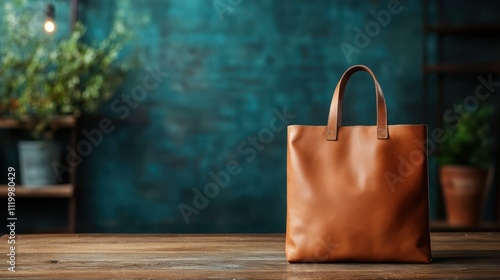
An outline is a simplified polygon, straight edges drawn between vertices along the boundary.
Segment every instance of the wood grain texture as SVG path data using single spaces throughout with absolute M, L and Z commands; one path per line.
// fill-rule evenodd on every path
M 284 235 L 115 235 L 95 234 L 77 235 L 73 234 L 31 235 L 20 235 L 16 237 L 16 273 L 9 272 L 5 261 L 1 262 L 0 278 L 5 279 L 163 279 L 202 279 L 214 278 L 237 279 L 371 279 L 375 278 L 390 279 L 432 279 L 436 278 L 471 279 L 500 279 L 500 233 L 434 233 L 432 237 L 433 254 L 434 258 L 433 263 L 429 265 L 395 264 L 360 264 L 346 263 L 324 264 L 290 264 L 286 262 L 284 254 Z M 8 247 L 5 236 L 1 239 L 0 254 L 5 259 Z
M 16 185 L 15 193 L 16 197 L 31 197 L 29 198 L 38 197 L 66 197 L 68 198 L 73 196 L 74 190 L 74 186 L 71 184 L 62 184 L 60 185 L 55 185 L 39 187 L 28 187 L 20 185 Z M 8 185 L 0 185 L 0 197 L 7 197 L 8 191 Z
M 0 128 L 26 128 L 30 126 L 31 124 L 32 119 L 29 118 L 31 117 L 25 117 L 20 120 L 15 119 L 11 118 L 0 118 Z M 53 128 L 67 128 L 72 127 L 75 125 L 76 119 L 75 121 L 75 116 L 58 116 L 53 119 L 52 124 L 51 124 Z

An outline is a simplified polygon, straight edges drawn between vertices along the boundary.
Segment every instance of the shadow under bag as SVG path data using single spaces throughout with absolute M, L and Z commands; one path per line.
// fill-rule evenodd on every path
M 286 257 L 289 262 L 378 262 L 431 263 L 431 251 L 429 225 L 427 139 L 427 125 L 388 125 L 386 102 L 381 88 L 373 72 L 367 66 L 357 65 L 350 68 L 344 73 L 336 87 L 330 109 L 327 126 L 316 126 L 294 125 L 288 126 L 287 147 L 287 202 Z M 377 105 L 377 126 L 341 126 L 342 106 L 344 90 L 351 75 L 359 71 L 368 72 L 374 79 Z

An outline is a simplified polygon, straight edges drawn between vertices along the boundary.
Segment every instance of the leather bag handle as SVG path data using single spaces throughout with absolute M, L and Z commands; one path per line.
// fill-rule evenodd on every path
M 349 79 L 355 72 L 362 71 L 368 72 L 372 77 L 374 81 L 376 94 L 377 114 L 377 139 L 389 139 L 388 131 L 387 110 L 385 99 L 381 88 L 373 72 L 365 65 L 355 65 L 345 71 L 338 83 L 335 90 L 330 108 L 328 122 L 326 132 L 326 139 L 329 141 L 336 141 L 338 137 L 338 128 L 341 124 L 343 96 L 345 88 Z

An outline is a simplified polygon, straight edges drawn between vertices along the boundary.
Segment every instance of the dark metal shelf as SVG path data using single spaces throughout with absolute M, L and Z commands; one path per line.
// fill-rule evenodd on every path
M 443 24 L 439 25 L 429 25 L 425 26 L 425 32 L 431 32 L 443 35 L 455 35 L 468 36 L 479 37 L 500 38 L 500 24 L 488 24 L 466 25 L 456 25 Z
M 432 72 L 453 73 L 464 73 L 468 74 L 485 73 L 500 73 L 500 63 L 490 63 L 486 64 L 474 63 L 467 64 L 423 64 L 423 71 L 428 73 Z

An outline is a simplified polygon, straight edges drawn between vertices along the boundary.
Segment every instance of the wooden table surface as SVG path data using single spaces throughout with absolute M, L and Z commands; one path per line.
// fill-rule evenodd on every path
M 364 264 L 342 263 L 320 264 L 289 264 L 284 258 L 284 235 L 158 235 L 64 234 L 20 235 L 16 236 L 16 272 L 8 272 L 6 263 L 8 247 L 6 235 L 2 237 L 0 249 L 1 268 L 0 279 L 150 279 L 203 279 L 213 278 L 236 279 L 252 278 L 269 279 L 407 279 L 429 278 L 450 279 L 500 279 L 500 233 L 432 233 L 433 264 L 424 265 L 400 264 Z

